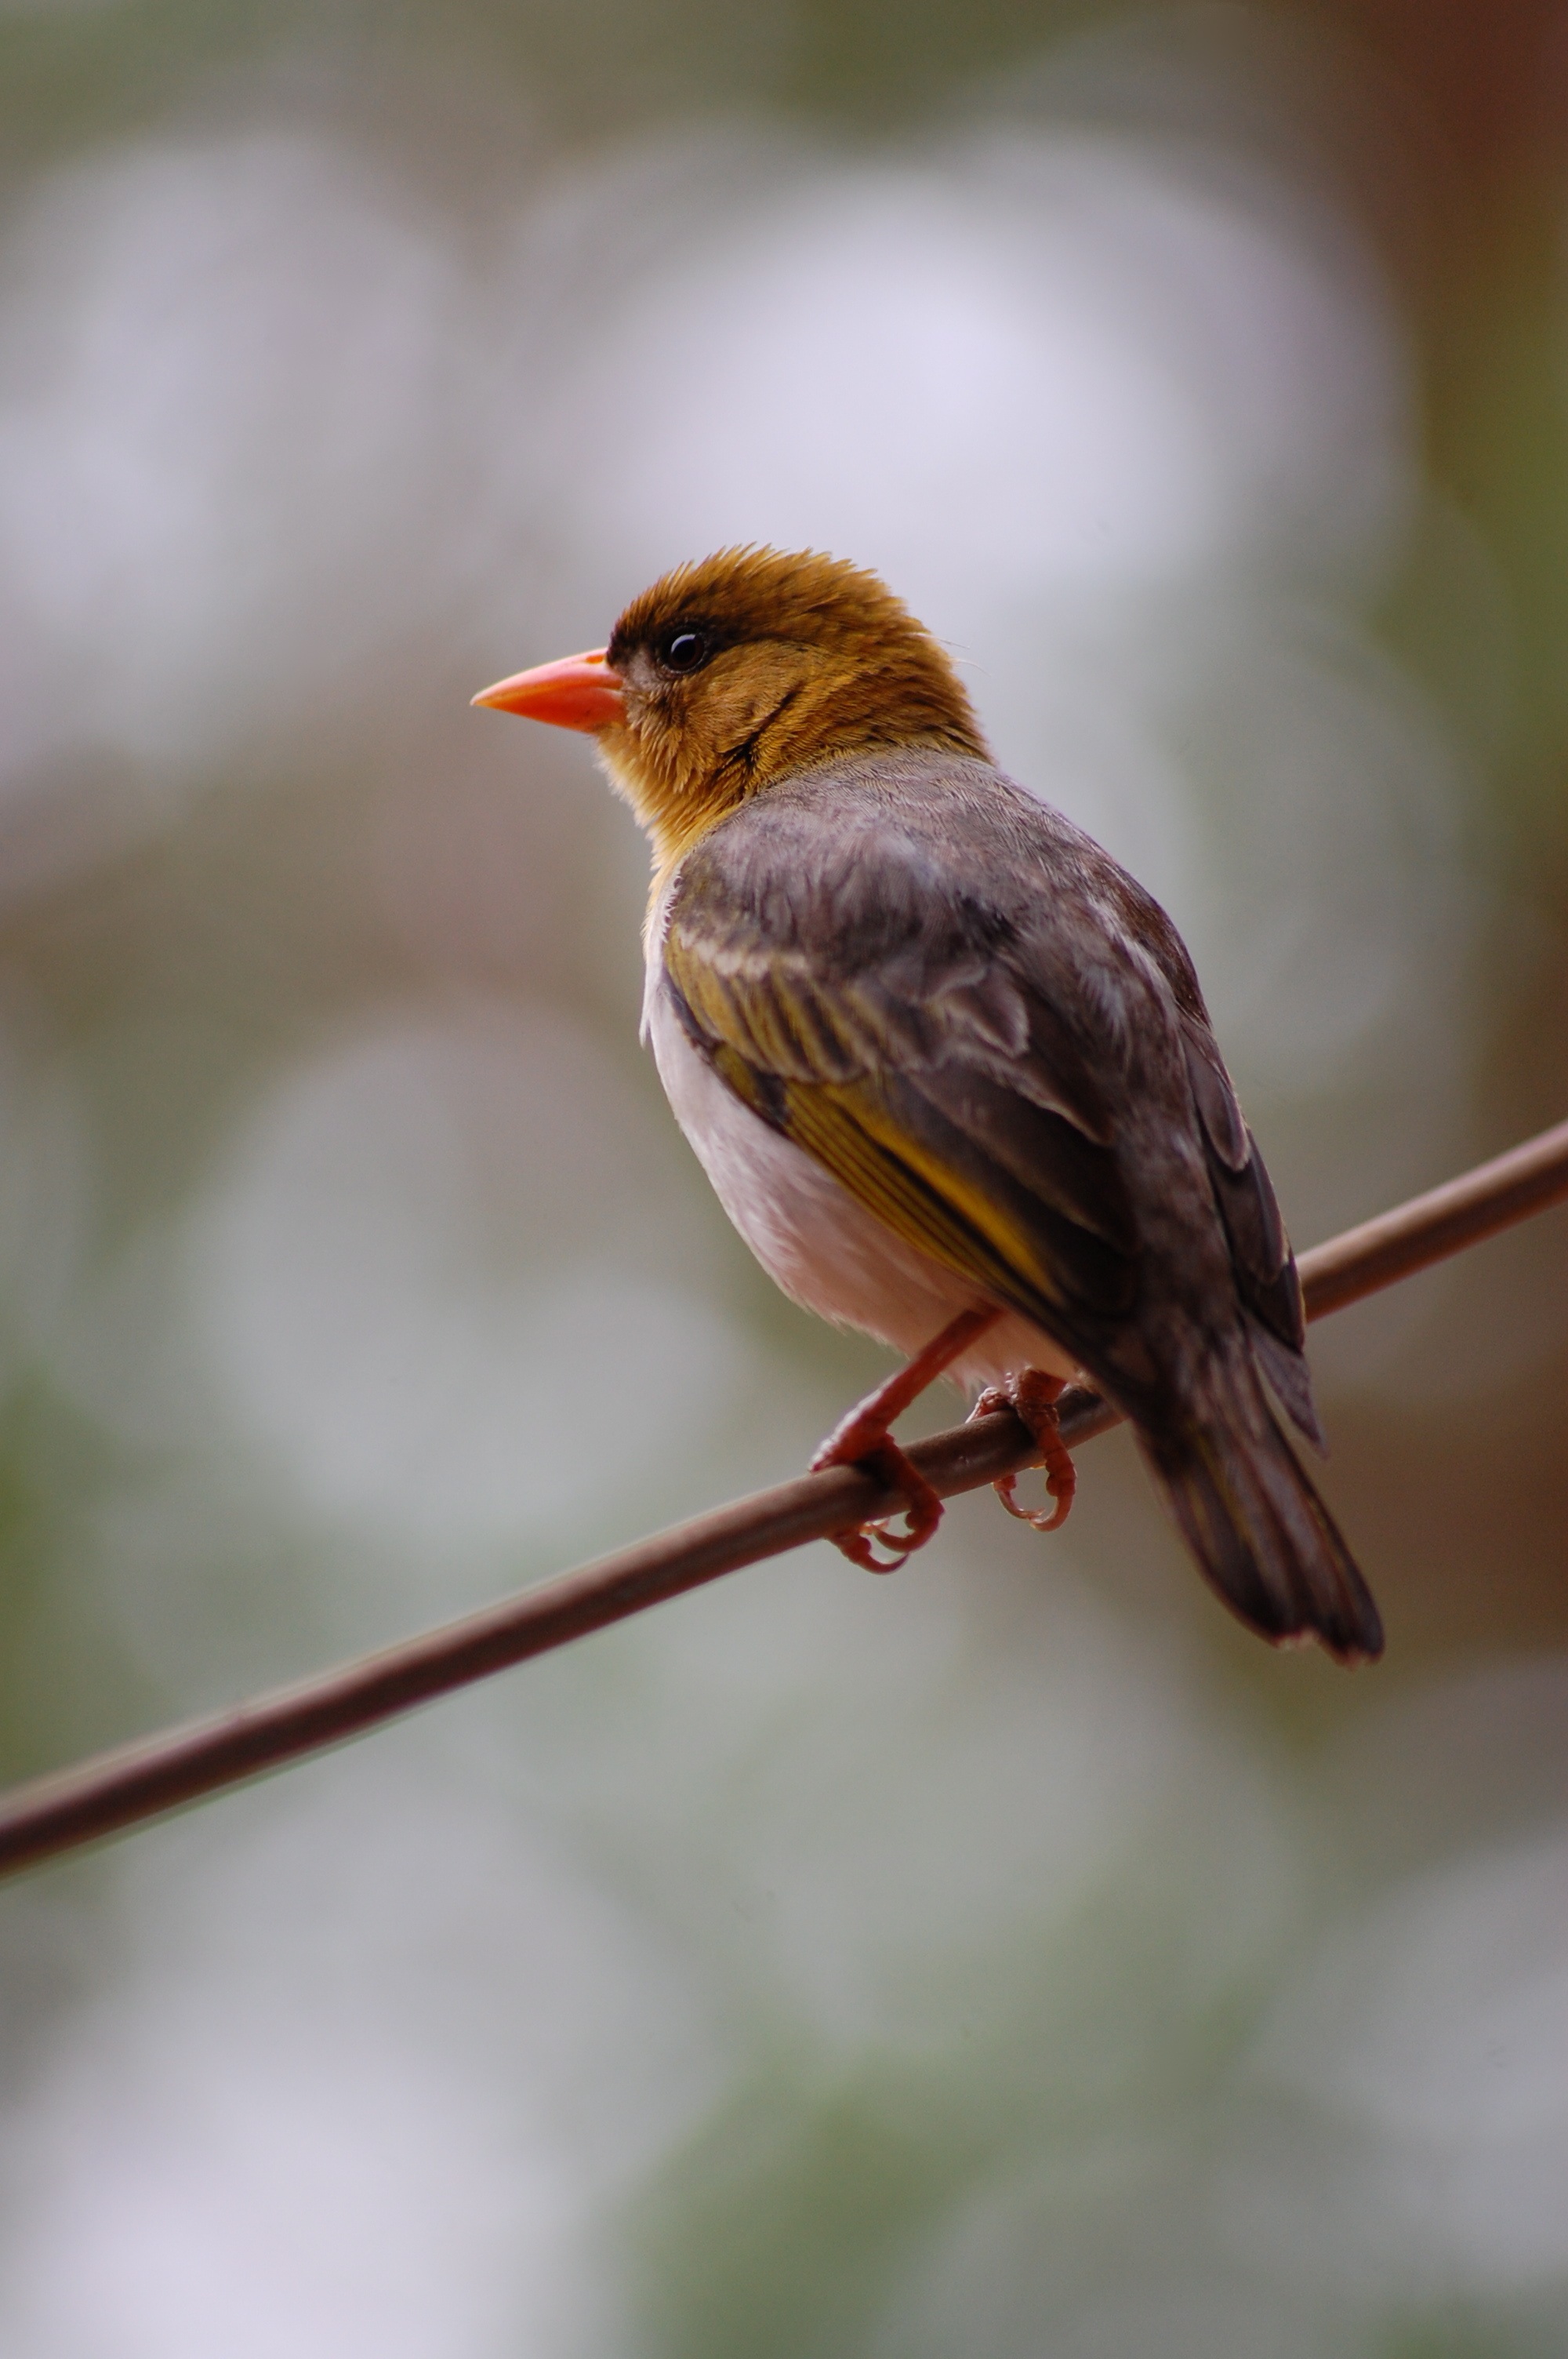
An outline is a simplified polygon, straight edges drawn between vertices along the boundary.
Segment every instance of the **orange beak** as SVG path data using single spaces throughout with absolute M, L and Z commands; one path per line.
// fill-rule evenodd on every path
M 602 648 L 547 663 L 501 680 L 472 698 L 472 703 L 592 734 L 622 721 L 624 716 L 622 677 L 607 665 L 607 651 Z

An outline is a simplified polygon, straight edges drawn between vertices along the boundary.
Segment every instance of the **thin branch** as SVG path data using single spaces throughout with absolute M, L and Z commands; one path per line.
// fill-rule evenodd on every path
M 330 1746 L 438 1696 L 631 1615 L 741 1567 L 897 1510 L 898 1496 L 853 1468 L 801 1477 L 708 1513 L 445 1625 L 232 1708 L 26 1783 L 0 1799 L 0 1876 L 40 1863 Z M 1568 1121 L 1519 1147 L 1303 1256 L 1301 1267 L 1309 1317 L 1324 1316 L 1568 1197 Z M 913 1445 L 909 1455 L 944 1497 L 979 1487 L 1035 1462 L 1035 1445 L 1011 1411 L 1001 1411 Z M 1116 1412 L 1095 1394 L 1075 1387 L 1060 1402 L 1063 1436 L 1073 1448 L 1119 1421 Z

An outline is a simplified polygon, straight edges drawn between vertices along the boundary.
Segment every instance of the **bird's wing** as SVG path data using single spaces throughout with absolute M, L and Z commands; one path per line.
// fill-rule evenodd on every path
M 875 848 L 873 895 L 850 861 L 813 875 L 801 866 L 758 886 L 755 869 L 725 875 L 726 847 L 699 854 L 672 898 L 662 946 L 664 985 L 689 1038 L 739 1099 L 812 1156 L 899 1236 L 1043 1327 L 1080 1356 L 1134 1308 L 1139 1233 L 1105 1094 L 1063 1012 L 986 930 L 986 918 L 927 860 L 885 836 Z
M 1315 1412 L 1304 1357 L 1304 1313 L 1298 1272 L 1266 1169 L 1207 1025 L 1184 1013 L 1181 1019 L 1183 1047 L 1213 1190 L 1225 1227 L 1238 1291 L 1261 1366 L 1298 1430 L 1321 1451 L 1326 1447 Z

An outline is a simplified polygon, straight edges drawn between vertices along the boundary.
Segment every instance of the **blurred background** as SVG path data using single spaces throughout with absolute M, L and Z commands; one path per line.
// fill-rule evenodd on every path
M 1292 8 L 935 0 L 7 0 L 0 55 L 0 1767 L 18 1777 L 436 1620 L 719 1498 L 788 1474 L 882 1362 L 777 1299 L 717 1212 L 636 1042 L 644 851 L 578 740 L 468 709 L 496 675 L 603 639 L 621 604 L 667 565 L 736 538 L 819 545 L 881 570 L 962 660 L 1002 761 L 1100 834 L 1177 916 L 1302 1246 L 1568 1112 L 1568 12 L 1546 0 L 1336 0 Z M 1257 1646 L 1200 1589 L 1119 1435 L 1086 1451 L 1073 1524 L 1045 1542 L 971 1499 L 898 1580 L 872 1582 L 822 1549 L 742 1575 L 332 1756 L 0 1894 L 0 2348 L 31 2359 L 1544 2359 L 1568 2346 L 1568 1214 L 1560 1212 L 1315 1331 L 1334 1499 L 1388 1614 L 1388 1662 L 1358 1676 Z

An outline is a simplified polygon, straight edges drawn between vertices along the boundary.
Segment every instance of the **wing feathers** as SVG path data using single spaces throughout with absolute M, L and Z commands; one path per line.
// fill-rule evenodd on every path
M 1054 1326 L 1052 1277 L 1025 1229 L 936 1153 L 926 1150 L 897 1125 L 871 1093 L 786 1084 L 782 1129 L 828 1169 L 856 1198 L 908 1242 L 1048 1327 Z
M 667 908 L 662 948 L 665 980 L 688 1036 L 745 1103 L 811 1154 L 903 1238 L 1045 1326 L 1089 1365 L 1133 1373 L 1113 1330 L 1129 1336 L 1146 1245 L 1137 1157 L 1161 1152 L 1155 1130 L 1139 1147 L 1119 1094 L 1130 1089 L 1156 1122 L 1179 1123 L 1202 1152 L 1193 1208 L 1195 1251 L 1210 1201 L 1260 1366 L 1294 1422 L 1317 1440 L 1304 1364 L 1299 1284 L 1271 1186 L 1204 1018 L 1195 984 L 1152 985 L 1147 962 L 1110 957 L 1090 889 L 1094 848 L 1068 845 L 1064 856 L 1091 864 L 1027 886 L 1009 874 L 979 894 L 947 831 L 966 824 L 967 805 L 945 807 L 940 854 L 920 832 L 936 811 L 916 798 L 896 828 L 874 794 L 837 808 L 834 828 L 812 827 L 776 794 L 714 832 L 687 864 Z M 1192 1269 L 1224 1324 L 1223 1266 L 1206 1244 Z M 1086 1023 L 1114 1049 L 1092 1069 L 1080 1038 Z M 1193 1163 L 1176 1158 L 1168 1182 L 1184 1185 Z
M 1214 1190 L 1230 1246 L 1238 1287 L 1264 1371 L 1295 1424 L 1317 1447 L 1323 1446 L 1302 1351 L 1306 1328 L 1299 1278 L 1270 1179 L 1208 1034 L 1184 1016 L 1181 1027 L 1186 1064 Z
M 752 1109 L 806 1149 L 901 1236 L 1053 1331 L 1070 1310 L 1110 1319 L 1126 1313 L 1134 1299 L 1136 1226 L 1116 1158 L 1057 1104 L 1051 1069 L 1029 1060 L 1033 1091 L 1020 1093 L 1017 1056 L 1008 1058 L 1005 1083 L 991 1071 L 1009 1035 L 1028 1037 L 1033 1010 L 1015 983 L 974 967 L 951 993 L 913 1005 L 891 990 L 885 966 L 835 986 L 812 978 L 798 957 L 705 956 L 687 930 L 673 926 L 665 944 L 665 982 L 687 1033 Z M 1090 1095 L 1087 1077 L 1069 1071 L 1069 1092 L 1082 1102 Z M 1039 1029 L 1050 1029 L 1049 1011 L 1038 1011 Z
M 1320 1455 L 1327 1455 L 1327 1441 L 1316 1415 L 1307 1363 L 1300 1349 L 1284 1343 L 1274 1332 L 1247 1310 L 1245 1313 L 1248 1334 L 1257 1364 L 1295 1428 Z
M 920 1076 L 917 1096 L 922 1113 L 928 1108 L 1030 1196 L 1130 1263 L 1137 1251 L 1136 1223 L 1122 1176 L 1110 1151 L 1093 1143 L 1061 1115 L 1038 1105 L 982 1071 L 948 1061 Z

